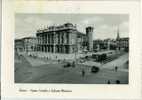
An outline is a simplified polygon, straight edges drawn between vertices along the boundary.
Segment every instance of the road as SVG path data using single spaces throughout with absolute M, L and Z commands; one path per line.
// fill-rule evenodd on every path
M 119 57 L 119 58 L 107 63 L 101 66 L 103 67 L 101 68 L 114 69 L 115 65 L 116 66 L 120 69 L 122 70 L 120 71 L 124 70 L 122 71 L 127 71 L 129 70 L 125 68 L 126 64 L 126 61 L 127 63 L 129 56 L 128 58 L 128 54 L 129 53 L 125 54 Z
M 125 72 L 121 71 L 115 72 L 114 70 L 105 68 L 100 70 L 97 74 L 96 72 L 95 74 L 90 72 L 90 67 L 88 67 L 84 65 L 76 65 L 76 67 L 75 68 L 69 67 L 71 68 L 65 68 L 61 67 L 64 65 L 61 63 L 56 63 L 52 64 L 47 62 L 48 63 L 40 63 L 38 66 L 35 62 L 39 59 L 35 59 L 35 61 L 33 61 L 34 59 L 29 57 L 27 62 L 27 58 L 23 59 L 22 58 L 22 63 L 21 61 L 17 62 L 15 62 L 15 69 L 16 67 L 15 76 L 15 82 L 18 83 L 58 83 L 75 84 L 106 84 L 109 79 L 113 85 L 114 85 L 116 80 L 120 80 L 121 84 L 127 84 L 128 82 L 128 72 Z M 82 69 L 86 70 L 85 71 L 85 75 L 86 76 L 82 77 Z M 35 65 L 37 66 L 33 66 L 34 65 Z M 32 61 L 32 65 L 31 63 Z

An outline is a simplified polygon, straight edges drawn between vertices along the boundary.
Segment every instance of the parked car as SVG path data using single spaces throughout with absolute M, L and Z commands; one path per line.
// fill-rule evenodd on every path
M 92 66 L 91 71 L 92 73 L 96 73 L 99 72 L 100 69 L 98 68 L 100 67 Z

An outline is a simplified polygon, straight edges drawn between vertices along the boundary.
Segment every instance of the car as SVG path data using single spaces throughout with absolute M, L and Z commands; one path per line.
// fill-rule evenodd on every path
M 94 73 L 100 72 L 98 71 L 100 70 L 99 67 L 93 66 L 91 68 L 91 72 Z
M 71 67 L 71 64 L 69 62 L 64 65 L 62 66 L 65 68 Z
M 80 63 L 84 63 L 86 61 L 82 59 L 81 58 Z

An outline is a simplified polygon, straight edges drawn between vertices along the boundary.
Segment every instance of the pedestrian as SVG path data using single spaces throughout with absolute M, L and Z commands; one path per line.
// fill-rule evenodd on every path
M 85 70 L 83 68 L 82 73 L 82 77 L 86 76 L 85 75 Z
M 72 66 L 74 69 L 75 65 L 75 61 L 73 61 Z
M 107 84 L 111 84 L 110 80 L 108 80 Z
M 118 68 L 119 67 L 115 66 L 115 72 L 117 72 Z
M 120 81 L 118 80 L 116 80 L 116 84 L 120 84 Z

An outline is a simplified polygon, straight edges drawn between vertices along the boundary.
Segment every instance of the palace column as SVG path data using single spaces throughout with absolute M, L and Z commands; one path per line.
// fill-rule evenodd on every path
M 40 35 L 39 38 L 38 36 L 39 40 L 38 45 L 39 43 L 38 51 L 40 51 Z
M 50 34 L 48 34 L 48 40 L 49 38 L 48 42 L 49 46 L 48 48 L 50 53 Z
M 60 44 L 62 44 L 62 34 L 60 32 Z
M 70 35 L 72 34 L 68 33 L 67 40 L 68 47 L 66 48 L 68 48 L 67 52 L 70 53 L 71 53 L 71 45 L 70 47 L 71 41 L 71 36 Z
M 39 36 L 37 36 L 37 51 L 39 51 Z
M 49 51 L 50 49 L 49 48 L 50 38 L 48 33 L 48 52 L 51 52 Z
M 42 41 L 43 51 L 44 53 L 44 34 L 42 34 Z
M 62 53 L 62 44 L 61 46 L 62 42 L 62 33 L 60 33 L 60 53 Z
M 52 38 L 52 54 L 54 51 L 54 34 L 53 32 L 51 36 Z
M 51 34 L 49 34 L 49 52 L 51 52 Z
M 46 49 L 46 53 L 47 51 L 47 34 L 46 32 L 45 38 L 46 42 L 45 40 Z
M 40 53 L 42 50 L 41 44 L 43 44 L 41 42 L 43 41 L 41 39 L 42 37 L 40 35 Z
M 56 41 L 56 33 L 54 31 L 53 36 L 53 50 L 54 54 L 56 51 L 55 47 Z
M 48 34 L 46 34 L 46 43 L 47 53 L 48 51 Z
M 55 51 L 57 54 L 57 50 L 58 38 L 58 34 L 56 32 L 56 34 L 55 37 L 56 35 L 55 42 Z
M 65 48 L 66 36 L 65 38 L 66 33 L 64 31 L 63 36 L 63 53 L 65 53 Z

